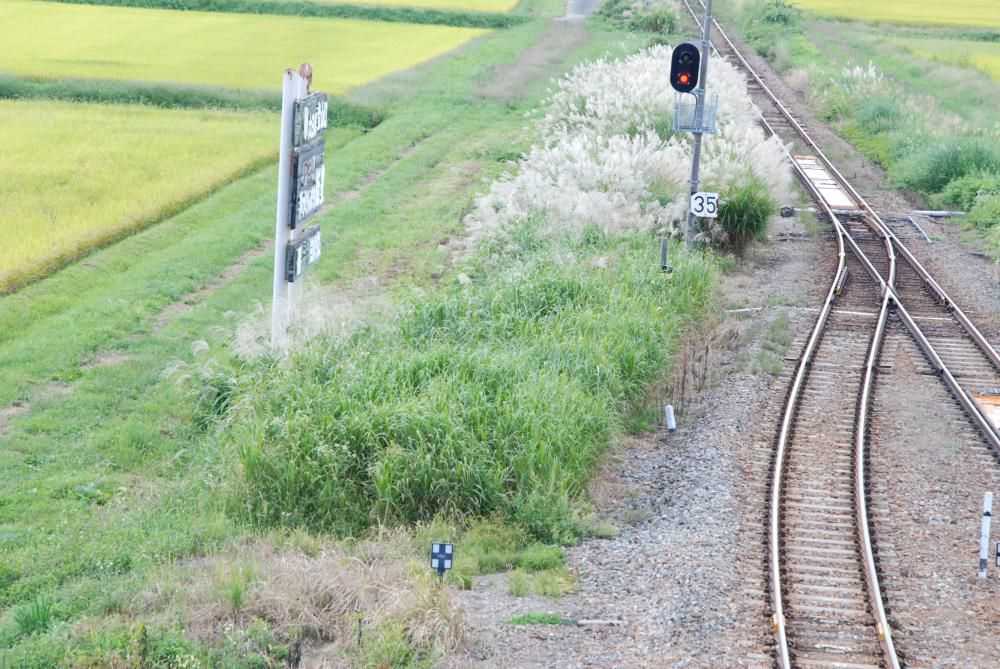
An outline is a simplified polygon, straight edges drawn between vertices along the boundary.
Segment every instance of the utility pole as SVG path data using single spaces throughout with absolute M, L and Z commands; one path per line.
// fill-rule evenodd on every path
M 690 183 L 690 196 L 698 192 L 700 183 L 699 172 L 704 121 L 707 74 L 710 44 L 710 30 L 712 18 L 712 0 L 705 0 L 705 11 L 702 32 L 700 68 L 697 88 L 693 91 L 696 97 L 696 104 L 694 120 L 694 133 L 693 156 Z M 694 242 L 696 217 L 689 207 L 687 223 L 684 233 L 685 246 L 691 248 Z

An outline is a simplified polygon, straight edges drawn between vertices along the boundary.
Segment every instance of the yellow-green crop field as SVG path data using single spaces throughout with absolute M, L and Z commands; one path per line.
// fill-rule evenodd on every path
M 264 112 L 234 112 L 155 109 L 151 107 L 80 104 L 49 101 L 0 101 L 0 250 L 0 293 L 97 245 L 122 236 L 145 223 L 149 223 L 257 165 L 275 158 L 277 115 Z
M 348 0 L 351 4 L 374 6 L 396 7 L 401 6 L 425 9 L 435 9 L 455 11 L 490 12 L 508 12 L 516 6 L 517 0 Z M 347 0 L 317 0 L 329 4 L 344 4 Z
M 957 40 L 904 39 L 896 41 L 904 48 L 918 57 L 954 65 L 973 68 L 983 72 L 995 80 L 1000 81 L 1000 43 Z
M 853 19 L 911 24 L 1000 28 L 1000 0 L 965 0 L 961 2 L 943 2 L 939 0 L 792 0 L 793 4 L 827 15 Z
M 283 69 L 309 61 L 315 69 L 314 88 L 334 95 L 441 55 L 488 31 L 480 29 L 353 20 L 176 11 L 7 0 L 3 2 L 0 23 L 0 70 L 16 75 L 43 79 L 86 78 L 209 85 L 238 89 L 278 89 Z

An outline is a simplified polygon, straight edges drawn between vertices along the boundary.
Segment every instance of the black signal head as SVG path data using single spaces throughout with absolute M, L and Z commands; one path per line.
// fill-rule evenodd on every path
M 700 69 L 701 53 L 698 46 L 689 42 L 685 42 L 678 45 L 673 52 L 671 62 L 670 82 L 673 88 L 679 92 L 690 92 L 697 87 Z

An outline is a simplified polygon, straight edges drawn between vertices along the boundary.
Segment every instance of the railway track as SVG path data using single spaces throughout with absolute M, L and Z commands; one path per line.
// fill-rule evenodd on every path
M 869 417 L 882 348 L 888 331 L 907 333 L 996 457 L 1000 460 L 1000 435 L 971 395 L 1000 389 L 1000 357 L 981 333 L 885 222 L 830 161 L 713 19 L 713 48 L 745 70 L 763 129 L 814 154 L 790 157 L 801 182 L 833 225 L 839 261 L 822 308 L 795 368 L 776 437 L 768 501 L 768 582 L 777 666 L 858 669 L 901 666 L 887 615 L 871 533 L 867 480 Z M 701 20 L 688 0 L 683 1 L 696 22 Z

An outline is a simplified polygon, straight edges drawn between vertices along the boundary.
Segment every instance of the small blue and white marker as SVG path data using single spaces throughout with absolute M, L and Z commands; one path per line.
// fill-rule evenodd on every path
M 441 579 L 446 571 L 452 569 L 453 555 L 453 545 L 446 543 L 432 543 L 431 558 L 431 568 L 435 570 Z

